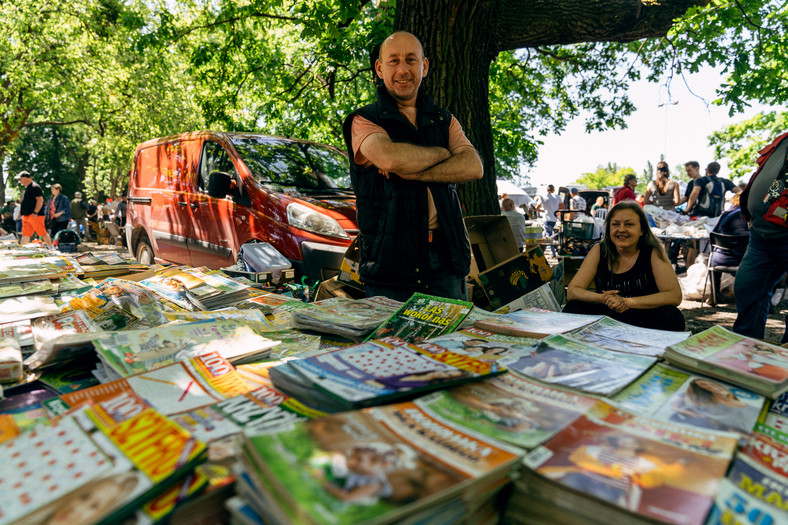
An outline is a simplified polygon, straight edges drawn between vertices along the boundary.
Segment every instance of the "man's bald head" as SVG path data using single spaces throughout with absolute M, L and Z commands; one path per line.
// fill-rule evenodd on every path
M 420 59 L 425 58 L 424 49 L 422 44 L 418 38 L 410 32 L 404 31 L 396 31 L 387 37 L 382 43 L 380 47 L 379 53 L 379 57 L 383 57 L 387 44 L 395 40 L 403 38 L 408 39 L 413 39 L 418 45 L 420 52 Z

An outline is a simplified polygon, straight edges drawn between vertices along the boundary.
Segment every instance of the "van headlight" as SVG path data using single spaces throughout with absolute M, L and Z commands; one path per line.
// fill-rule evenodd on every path
M 288 224 L 296 228 L 326 236 L 349 239 L 347 234 L 336 220 L 321 213 L 298 203 L 290 203 L 287 207 L 287 214 Z

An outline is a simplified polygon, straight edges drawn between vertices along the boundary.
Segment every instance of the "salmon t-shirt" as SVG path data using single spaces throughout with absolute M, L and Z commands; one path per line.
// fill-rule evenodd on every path
M 360 150 L 361 145 L 366 138 L 375 133 L 382 133 L 388 135 L 382 127 L 377 125 L 361 116 L 356 115 L 351 126 L 351 144 L 355 163 L 366 168 L 372 163 L 366 158 Z M 472 145 L 466 136 L 460 124 L 453 115 L 450 122 L 449 131 L 448 151 L 453 151 L 460 147 Z M 437 229 L 439 225 L 437 214 L 432 195 L 428 188 L 428 199 L 429 229 Z

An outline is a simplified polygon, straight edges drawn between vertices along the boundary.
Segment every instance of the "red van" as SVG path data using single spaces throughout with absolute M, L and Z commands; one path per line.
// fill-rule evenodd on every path
M 311 142 L 257 134 L 201 131 L 147 141 L 137 147 L 130 177 L 126 234 L 129 250 L 142 264 L 163 261 L 218 269 L 235 263 L 240 247 L 246 242 L 257 240 L 269 243 L 290 260 L 298 275 L 306 275 L 314 279 L 325 279 L 337 273 L 346 248 L 358 233 L 354 195 L 350 186 L 348 160 L 345 153 L 334 147 Z

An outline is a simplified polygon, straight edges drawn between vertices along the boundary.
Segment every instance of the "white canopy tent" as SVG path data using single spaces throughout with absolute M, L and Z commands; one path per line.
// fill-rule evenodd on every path
M 515 206 L 519 208 L 522 204 L 529 205 L 533 202 L 533 199 L 521 188 L 511 182 L 506 180 L 499 179 L 496 181 L 497 187 L 497 195 L 499 196 L 505 193 L 514 201 Z

